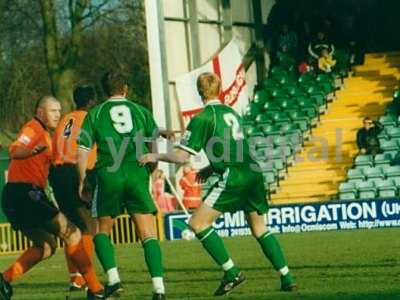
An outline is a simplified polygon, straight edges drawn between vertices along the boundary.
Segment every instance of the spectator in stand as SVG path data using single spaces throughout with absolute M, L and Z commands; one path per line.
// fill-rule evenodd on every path
M 297 54 L 298 42 L 297 35 L 294 31 L 290 31 L 289 28 L 288 24 L 284 24 L 282 27 L 281 33 L 278 37 L 278 51 L 285 52 L 286 52 L 292 56 L 294 56 Z
M 201 203 L 201 186 L 197 180 L 197 170 L 190 165 L 186 165 L 183 169 L 183 175 L 179 183 L 183 191 L 183 202 L 184 206 L 188 209 L 195 209 L 199 207 Z
M 306 73 L 313 72 L 314 70 L 314 68 L 313 63 L 311 58 L 307 56 L 302 59 L 298 67 L 298 70 L 300 74 L 304 74 Z
M 161 169 L 157 169 L 153 172 L 152 177 L 152 194 L 158 208 L 163 212 L 171 212 L 175 210 L 176 206 L 176 199 L 170 194 L 166 192 L 165 191 L 165 176 L 162 170 Z
M 379 133 L 383 130 L 383 126 L 379 122 L 375 121 L 368 117 L 363 120 L 364 127 L 358 130 L 357 135 L 357 144 L 361 154 L 368 154 L 375 155 L 381 153 L 380 146 L 378 137 Z
M 331 54 L 329 53 L 327 49 L 322 49 L 321 55 L 318 60 L 318 68 L 320 72 L 327 73 L 331 73 L 333 69 L 333 68 L 336 64 L 336 60 L 333 59 Z
M 325 49 L 328 51 L 329 55 L 333 56 L 335 49 L 334 45 L 327 39 L 325 33 L 322 31 L 318 31 L 316 39 L 311 42 L 308 47 L 308 51 L 311 56 L 317 60 L 318 60 L 322 53 L 322 50 Z

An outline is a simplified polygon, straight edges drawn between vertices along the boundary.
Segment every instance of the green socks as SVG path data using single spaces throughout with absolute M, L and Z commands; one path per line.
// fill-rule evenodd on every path
M 225 247 L 221 238 L 215 231 L 213 227 L 208 227 L 208 228 L 196 234 L 196 236 L 202 244 L 203 246 L 217 264 L 221 266 L 225 272 L 225 276 L 229 279 L 232 279 L 236 277 L 240 271 L 234 264 L 230 258 Z
M 163 294 L 165 293 L 165 289 L 163 281 L 163 274 L 162 255 L 160 246 L 159 241 L 155 238 L 148 238 L 142 242 L 143 247 L 144 251 L 145 260 L 149 271 L 152 278 L 153 288 L 154 292 Z
M 144 251 L 145 260 L 149 270 L 151 277 L 162 277 L 163 275 L 162 256 L 160 247 L 159 242 L 156 238 L 148 238 L 142 242 L 143 247 Z
M 275 237 L 271 232 L 267 232 L 257 239 L 265 255 L 272 264 L 275 269 L 281 273 L 281 281 L 284 283 L 292 283 L 292 277 L 289 271 L 285 257 L 278 241 Z
M 108 270 L 116 267 L 115 251 L 112 243 L 109 236 L 103 233 L 98 233 L 94 238 L 95 250 L 99 260 L 105 272 L 109 271 Z

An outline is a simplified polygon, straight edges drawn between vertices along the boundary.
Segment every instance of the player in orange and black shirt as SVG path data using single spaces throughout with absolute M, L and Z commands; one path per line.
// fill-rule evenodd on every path
M 2 205 L 5 214 L 15 230 L 20 230 L 32 242 L 32 246 L 27 249 L 5 272 L 0 275 L 0 300 L 10 300 L 12 296 L 12 290 L 11 283 L 20 277 L 41 261 L 53 255 L 56 248 L 56 235 L 64 241 L 68 253 L 83 275 L 89 288 L 87 298 L 91 300 L 98 299 L 104 299 L 104 289 L 98 280 L 91 260 L 87 253 L 86 247 L 82 238 L 81 231 L 66 218 L 48 199 L 44 191 L 53 155 L 52 146 L 49 130 L 54 129 L 60 121 L 61 105 L 54 97 L 45 96 L 37 104 L 35 117 L 23 126 L 16 140 L 10 147 L 10 155 L 11 161 L 8 176 L 8 182 L 3 190 Z
M 76 109 L 62 118 L 55 131 L 53 138 L 54 157 L 53 166 L 50 170 L 49 180 L 54 192 L 55 197 L 60 209 L 72 223 L 79 227 L 83 234 L 83 238 L 91 251 L 88 255 L 92 256 L 93 248 L 92 236 L 96 225 L 90 214 L 90 210 L 83 201 L 79 198 L 79 181 L 78 174 L 76 170 L 77 154 L 77 140 L 80 133 L 82 124 L 87 112 L 95 103 L 96 96 L 94 88 L 90 86 L 79 86 L 74 90 L 73 97 L 76 105 Z M 66 259 L 71 281 L 70 286 L 70 291 L 80 290 L 85 288 L 85 281 L 69 256 L 67 252 L 65 252 Z M 89 153 L 88 166 L 88 171 L 93 169 L 96 161 L 96 148 Z

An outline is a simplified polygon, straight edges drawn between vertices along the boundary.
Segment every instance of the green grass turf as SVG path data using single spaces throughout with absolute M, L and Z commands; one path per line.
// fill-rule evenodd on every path
M 286 251 L 291 268 L 300 287 L 300 292 L 293 294 L 285 294 L 278 291 L 279 283 L 277 274 L 265 260 L 255 240 L 249 237 L 232 238 L 224 240 L 233 258 L 246 274 L 248 281 L 224 299 L 275 300 L 295 299 L 320 300 L 345 300 L 354 299 L 367 300 L 400 299 L 400 242 L 398 229 L 380 229 L 382 230 L 328 232 L 279 235 L 279 239 Z M 168 299 L 215 299 L 211 296 L 218 283 L 221 273 L 204 251 L 198 241 L 162 242 L 165 260 Z M 15 300 L 31 300 L 64 299 L 68 279 L 62 252 L 58 251 L 56 256 L 38 266 L 15 284 Z M 150 299 L 151 286 L 144 262 L 141 246 L 137 245 L 118 247 L 117 252 L 120 269 L 126 291 L 121 299 L 140 300 Z M 4 269 L 15 257 L 0 257 L 0 268 Z M 84 299 L 84 293 L 76 293 L 70 299 Z

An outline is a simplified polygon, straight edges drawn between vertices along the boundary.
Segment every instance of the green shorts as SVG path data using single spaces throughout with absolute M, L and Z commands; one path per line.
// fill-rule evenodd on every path
M 234 212 L 242 210 L 246 213 L 255 212 L 261 215 L 268 213 L 268 208 L 267 197 L 262 173 L 253 171 L 249 165 L 245 167 L 228 167 L 225 171 L 203 199 L 204 203 L 218 211 L 223 212 Z
M 107 216 L 116 217 L 126 212 L 131 215 L 135 213 L 144 214 L 155 214 L 157 210 L 150 192 L 150 184 L 149 186 L 150 173 L 146 167 L 139 166 L 137 162 L 126 162 L 121 164 L 120 168 L 116 171 L 110 172 L 106 166 L 97 170 L 98 182 L 94 194 L 92 206 L 92 217 L 103 217 Z

